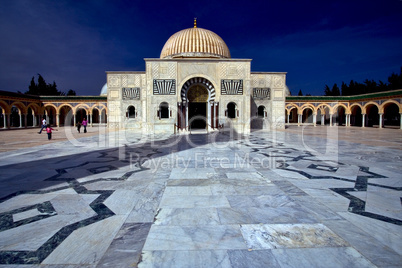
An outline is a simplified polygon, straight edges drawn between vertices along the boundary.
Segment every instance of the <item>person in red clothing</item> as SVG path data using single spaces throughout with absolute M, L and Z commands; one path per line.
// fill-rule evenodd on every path
M 48 136 L 48 140 L 51 140 L 52 136 L 52 130 L 56 130 L 57 131 L 56 129 L 51 128 L 50 124 L 47 124 L 46 129 L 47 134 Z
M 88 122 L 85 117 L 82 121 L 81 125 L 84 127 L 84 133 L 87 133 L 86 126 L 87 128 L 87 122 Z

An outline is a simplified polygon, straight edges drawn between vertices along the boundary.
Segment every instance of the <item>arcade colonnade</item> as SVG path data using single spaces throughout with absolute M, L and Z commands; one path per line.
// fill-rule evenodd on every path
M 87 118 L 89 125 L 100 124 L 107 124 L 107 101 L 106 97 L 100 96 L 34 96 L 4 91 L 0 91 L 0 128 L 23 128 L 40 126 L 42 118 L 45 117 L 48 123 L 54 126 L 74 126 L 84 118 Z
M 387 127 L 398 127 L 402 130 L 402 90 L 391 91 L 351 96 L 338 96 L 334 97 L 322 96 L 290 96 L 286 98 L 286 123 L 300 125 L 304 124 L 338 126 L 344 125 L 345 126 L 376 127 L 380 128 Z
M 285 102 L 285 118 L 287 124 L 303 125 L 302 124 L 337 126 L 383 127 L 390 127 L 402 129 L 402 89 L 391 91 L 361 95 L 328 97 L 329 96 L 287 96 Z M 107 124 L 108 109 L 106 96 L 33 96 L 0 90 L 0 128 L 22 128 L 40 126 L 42 117 L 46 117 L 48 123 L 54 126 L 62 126 L 69 125 L 74 126 L 85 117 L 90 125 Z

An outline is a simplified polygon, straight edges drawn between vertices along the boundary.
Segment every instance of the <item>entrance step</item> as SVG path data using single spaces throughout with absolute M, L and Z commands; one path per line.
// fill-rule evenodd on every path
M 191 132 L 191 134 L 206 134 L 208 133 L 206 129 L 192 129 Z

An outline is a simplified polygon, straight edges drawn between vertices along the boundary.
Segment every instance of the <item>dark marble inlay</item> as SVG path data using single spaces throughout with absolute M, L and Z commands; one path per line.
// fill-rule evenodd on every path
M 148 169 L 139 165 L 137 170 L 127 172 L 119 178 L 98 179 L 81 183 L 72 177 L 69 178 L 61 177 L 66 175 L 70 169 L 81 168 L 88 164 L 101 163 L 105 164 L 108 162 L 117 161 L 118 157 L 108 155 L 116 150 L 114 150 L 109 153 L 100 152 L 100 156 L 92 161 L 88 161 L 74 166 L 70 166 L 60 169 L 54 169 L 58 173 L 44 180 L 45 181 L 61 181 L 65 182 L 69 185 L 47 190 L 18 191 L 10 194 L 4 197 L 0 198 L 0 203 L 22 194 L 44 194 L 58 191 L 70 188 L 74 189 L 79 194 L 97 194 L 99 195 L 89 206 L 95 211 L 97 215 L 71 224 L 63 227 L 39 248 L 35 251 L 0 251 L 0 264 L 39 264 L 48 256 L 74 231 L 78 229 L 100 221 L 116 214 L 103 203 L 115 190 L 89 190 L 83 185 L 94 183 L 100 181 L 107 181 L 114 180 L 118 181 L 125 180 L 132 175 L 137 172 L 143 171 Z M 0 231 L 5 231 L 26 224 L 42 220 L 42 219 L 56 215 L 56 213 L 50 201 L 43 203 L 24 207 L 0 214 Z M 35 209 L 42 213 L 46 213 L 46 215 L 40 215 L 15 222 L 13 222 L 13 214 Z M 95 168 L 89 171 L 96 174 L 116 169 L 114 166 L 108 165 L 99 168 Z M 155 154 L 156 150 L 149 154 L 151 155 Z
M 332 179 L 350 182 L 356 185 L 352 188 L 331 188 L 329 189 L 349 199 L 350 201 L 348 211 L 352 213 L 398 225 L 401 225 L 402 221 L 381 215 L 368 212 L 365 211 L 365 201 L 359 199 L 348 193 L 348 192 L 359 191 L 367 191 L 368 186 L 374 186 L 387 189 L 391 189 L 397 191 L 402 191 L 402 187 L 395 187 L 373 183 L 370 183 L 370 179 L 377 178 L 375 179 L 381 178 L 386 179 L 387 177 L 383 175 L 371 172 L 369 167 L 360 166 L 358 172 L 368 174 L 366 175 L 359 175 L 354 179 L 343 178 L 336 175 L 336 171 L 342 166 L 347 166 L 347 164 L 334 161 L 317 159 L 314 154 L 308 151 L 303 151 L 293 148 L 286 147 L 283 143 L 274 143 L 251 137 L 249 143 L 243 142 L 238 142 L 246 147 L 250 147 L 252 153 L 260 154 L 266 157 L 276 157 L 284 160 L 276 162 L 276 168 L 298 173 L 299 174 L 309 179 Z M 305 171 L 292 168 L 291 164 L 301 160 L 306 161 L 314 161 L 315 163 L 308 166 L 307 168 L 333 173 L 333 175 L 312 175 Z M 305 193 L 288 182 L 280 181 L 273 181 L 277 186 L 290 195 L 305 195 Z M 327 162 L 332 162 L 334 166 L 326 165 Z M 401 199 L 401 206 L 402 204 L 402 197 Z
M 109 165 L 107 165 L 103 166 L 89 169 L 87 170 L 94 174 L 97 174 L 110 171 L 115 170 L 117 170 L 117 168 L 113 166 Z
M 56 211 L 50 202 L 48 201 L 42 203 L 17 209 L 0 214 L 0 232 L 14 228 L 47 218 L 53 216 L 57 215 Z M 19 213 L 25 212 L 26 211 L 36 209 L 42 214 L 25 219 L 14 222 L 13 219 L 13 215 Z

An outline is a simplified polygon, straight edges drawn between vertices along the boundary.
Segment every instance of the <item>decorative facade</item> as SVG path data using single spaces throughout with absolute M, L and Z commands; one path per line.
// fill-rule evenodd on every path
M 251 128 L 284 128 L 285 122 L 286 73 L 261 72 L 257 73 L 251 72 L 251 59 L 232 59 L 228 48 L 223 40 L 213 32 L 197 27 L 195 22 L 194 27 L 180 31 L 171 36 L 163 47 L 160 58 L 156 59 L 145 58 L 145 72 L 129 72 L 107 71 L 107 80 L 108 122 L 109 128 L 127 129 L 149 133 L 158 133 L 162 132 L 173 133 L 179 131 L 186 132 L 196 128 L 210 130 L 226 127 L 230 127 L 240 133 L 249 133 Z

